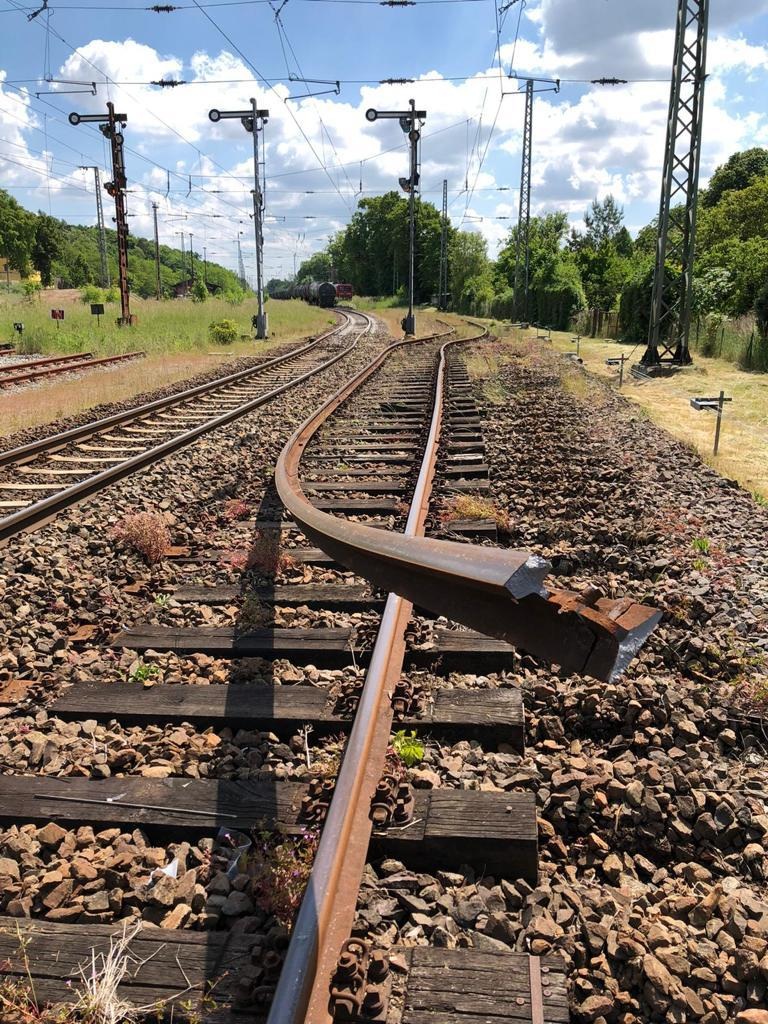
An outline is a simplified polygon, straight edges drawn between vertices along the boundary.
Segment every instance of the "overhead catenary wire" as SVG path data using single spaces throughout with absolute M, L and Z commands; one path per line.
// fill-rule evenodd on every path
M 235 50 L 241 58 L 251 69 L 261 82 L 267 86 L 278 98 L 283 99 L 275 87 L 266 81 L 259 70 L 230 37 L 217 23 L 199 3 L 198 0 L 193 1 L 204 16 L 222 36 Z M 315 147 L 291 107 L 285 103 L 285 107 L 308 146 L 313 155 L 320 165 L 331 183 L 339 194 L 342 201 L 347 206 L 346 202 L 327 167 L 320 157 Z

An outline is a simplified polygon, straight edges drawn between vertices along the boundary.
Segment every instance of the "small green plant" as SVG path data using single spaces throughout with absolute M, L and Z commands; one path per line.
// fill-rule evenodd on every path
M 704 555 L 708 554 L 710 550 L 710 541 L 704 537 L 697 537 L 692 540 L 691 545 L 694 551 L 698 552 Z
M 753 492 L 753 497 L 757 504 L 764 507 L 768 507 L 768 497 L 767 497 L 759 492 Z
M 170 600 L 170 595 L 162 593 L 156 595 L 154 599 L 154 605 L 160 608 L 165 608 L 168 604 Z
M 88 284 L 81 289 L 80 296 L 80 300 L 83 304 L 98 303 L 103 303 L 105 300 L 105 294 L 102 289 L 94 285 Z
M 228 319 L 221 319 L 210 323 L 208 329 L 209 337 L 212 342 L 216 344 L 229 345 L 234 343 L 238 337 L 238 327 L 235 321 Z
M 424 756 L 424 747 L 418 739 L 415 731 L 398 730 L 394 735 L 391 741 L 391 745 L 393 749 L 407 767 L 413 767 L 421 762 Z
M 695 570 L 700 571 L 704 571 L 708 567 L 708 563 L 704 559 L 698 558 L 693 561 L 692 565 Z
M 294 837 L 280 837 L 266 831 L 254 834 L 253 853 L 248 859 L 247 872 L 251 875 L 254 897 L 261 909 L 275 917 L 278 922 L 286 927 L 290 927 L 302 900 L 311 871 L 319 839 L 319 831 L 314 829 L 304 829 L 301 835 Z
M 158 666 L 141 662 L 129 674 L 128 678 L 130 682 L 139 683 L 143 684 L 148 681 L 154 680 L 159 674 L 159 670 Z

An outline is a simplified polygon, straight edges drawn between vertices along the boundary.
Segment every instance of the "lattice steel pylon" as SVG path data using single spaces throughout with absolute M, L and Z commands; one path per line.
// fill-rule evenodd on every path
M 100 169 L 94 165 L 83 165 L 81 170 L 93 170 L 95 181 L 97 213 L 98 241 L 100 261 L 100 283 L 103 288 L 108 288 L 111 284 L 109 276 L 105 226 L 101 190 Z
M 448 215 L 447 180 L 444 178 L 442 188 L 442 202 L 441 225 L 440 254 L 438 300 L 438 309 L 445 312 L 448 307 L 448 230 Z
M 528 313 L 529 290 L 530 249 L 531 177 L 534 79 L 526 79 L 525 108 L 522 152 L 518 226 L 515 260 L 514 295 L 515 318 L 526 321 Z
M 689 338 L 696 231 L 697 197 L 701 152 L 709 7 L 709 0 L 678 0 L 674 61 L 671 85 L 663 179 L 661 193 L 648 345 L 640 363 L 644 365 L 657 365 L 661 363 L 690 365 Z M 679 287 L 670 277 L 667 271 L 667 261 L 680 267 Z

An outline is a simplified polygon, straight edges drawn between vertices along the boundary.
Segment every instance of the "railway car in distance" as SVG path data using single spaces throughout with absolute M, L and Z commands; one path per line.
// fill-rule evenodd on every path
M 335 286 L 337 300 L 342 300 L 346 301 L 351 299 L 354 294 L 353 288 L 351 284 L 341 283 L 337 283 Z
M 309 284 L 307 299 L 309 303 L 325 308 L 333 307 L 336 303 L 336 288 L 331 282 L 313 282 Z

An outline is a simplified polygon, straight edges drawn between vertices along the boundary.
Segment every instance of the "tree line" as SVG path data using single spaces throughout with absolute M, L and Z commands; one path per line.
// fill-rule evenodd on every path
M 566 212 L 556 211 L 531 218 L 528 319 L 565 330 L 582 310 L 590 308 L 617 312 L 621 339 L 637 342 L 647 338 L 657 230 L 656 219 L 641 229 L 634 240 L 626 228 L 622 209 L 611 195 L 592 202 L 583 219 L 583 227 L 571 227 Z M 762 335 L 768 334 L 768 150 L 757 148 L 734 154 L 711 178 L 708 188 L 700 190 L 694 314 L 712 320 L 754 314 Z M 349 224 L 331 239 L 325 249 L 302 263 L 296 278 L 350 282 L 359 295 L 404 297 L 408 270 L 408 202 L 394 190 L 382 196 L 362 199 Z M 448 225 L 450 307 L 461 314 L 512 317 L 518 226 L 512 228 L 495 260 L 490 258 L 484 238 L 476 232 L 459 231 Z M 417 249 L 415 290 L 417 301 L 428 302 L 437 297 L 441 227 L 439 211 L 430 203 L 419 201 L 417 208 Z M 677 268 L 669 267 L 670 289 L 674 289 Z
M 78 288 L 101 283 L 98 228 L 70 224 L 41 212 L 36 214 L 27 210 L 5 191 L 0 188 L 0 261 L 6 262 L 24 278 L 33 270 L 39 271 L 42 287 L 58 284 L 65 288 Z M 156 273 L 154 241 L 128 234 L 128 279 L 131 292 L 144 298 L 156 296 Z M 160 249 L 161 290 L 165 297 L 171 296 L 175 285 L 191 277 L 191 255 L 161 244 Z M 225 295 L 242 294 L 241 282 L 235 273 L 215 263 L 206 262 L 205 277 L 210 288 Z M 117 281 L 117 236 L 115 230 L 107 229 L 105 233 L 110 279 L 114 285 Z M 204 271 L 202 259 L 194 254 L 195 276 L 201 279 Z

